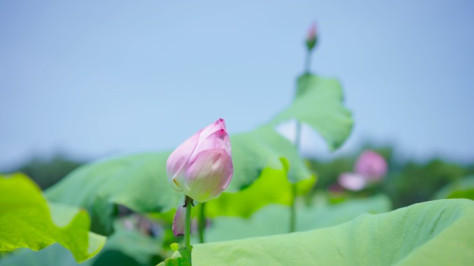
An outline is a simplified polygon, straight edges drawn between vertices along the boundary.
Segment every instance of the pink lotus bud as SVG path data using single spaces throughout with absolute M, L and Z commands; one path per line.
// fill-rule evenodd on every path
M 180 204 L 177 209 L 173 220 L 172 229 L 174 236 L 176 237 L 184 235 L 185 219 L 185 214 L 186 210 L 184 206 L 183 208 L 183 204 Z
M 307 40 L 311 40 L 316 38 L 317 30 L 316 23 L 313 23 L 309 29 L 307 35 Z
M 385 160 L 382 156 L 375 152 L 370 150 L 366 150 L 359 157 L 355 165 L 355 172 L 365 177 L 367 181 L 374 182 L 378 181 L 386 174 L 387 170 L 387 164 Z
M 317 28 L 316 23 L 313 23 L 309 29 L 307 33 L 306 41 L 306 45 L 308 50 L 312 50 L 316 44 L 317 42 Z
M 219 119 L 214 123 L 199 131 L 180 145 L 177 149 L 172 152 L 167 161 L 167 169 L 168 179 L 172 187 L 176 190 L 199 202 L 204 202 L 218 197 L 228 186 L 231 180 L 233 173 L 233 167 L 231 155 L 231 146 L 229 137 L 226 131 L 225 123 L 223 119 Z
M 338 180 L 339 184 L 346 189 L 353 191 L 358 191 L 362 189 L 366 186 L 366 181 L 364 177 L 360 175 L 353 173 L 344 173 L 342 174 L 341 174 Z

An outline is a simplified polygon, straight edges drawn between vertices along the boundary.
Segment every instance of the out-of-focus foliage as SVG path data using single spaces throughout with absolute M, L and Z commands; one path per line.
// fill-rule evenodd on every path
M 137 212 L 143 213 L 148 212 L 165 212 L 177 206 L 180 195 L 171 188 L 166 177 L 166 160 L 169 154 L 168 152 L 140 154 L 106 160 L 84 166 L 71 173 L 68 177 L 46 191 L 47 198 L 52 201 L 84 207 L 91 213 L 93 231 L 109 235 L 113 230 L 113 222 L 117 215 L 116 204 L 123 205 Z
M 469 174 L 466 168 L 454 163 L 445 162 L 439 159 L 435 159 L 425 163 L 421 163 L 409 162 L 398 171 L 391 174 L 384 184 L 384 188 L 391 197 L 396 207 L 406 206 L 418 202 L 426 201 L 432 199 L 439 190 L 448 184 L 459 180 Z
M 193 250 L 193 265 L 308 265 L 308 262 L 314 262 L 319 265 L 470 265 L 474 259 L 474 234 L 471 233 L 474 216 L 474 201 L 457 199 L 426 202 L 414 205 L 387 213 L 374 215 L 364 215 L 341 225 L 303 232 L 266 237 L 252 238 L 230 241 L 209 243 L 195 246 Z
M 15 174 L 11 176 L 0 176 L 0 251 L 13 251 L 20 248 L 29 248 L 33 250 L 40 250 L 56 242 L 59 243 L 70 251 L 78 262 L 85 261 L 100 251 L 105 242 L 105 238 L 101 236 L 89 232 L 90 220 L 87 212 L 66 206 L 56 205 L 49 205 L 43 197 L 39 188 L 30 180 L 22 174 Z
M 83 162 L 78 161 L 71 159 L 66 156 L 60 154 L 56 154 L 56 155 L 49 159 L 44 159 L 35 157 L 26 162 L 22 165 L 12 171 L 5 171 L 13 173 L 17 172 L 21 172 L 25 174 L 31 178 L 43 190 L 51 186 L 63 178 L 72 171 L 83 164 Z
M 460 198 L 465 198 L 469 199 L 474 200 L 474 176 L 469 176 L 449 184 L 442 189 L 435 195 L 435 199 L 439 199 Z

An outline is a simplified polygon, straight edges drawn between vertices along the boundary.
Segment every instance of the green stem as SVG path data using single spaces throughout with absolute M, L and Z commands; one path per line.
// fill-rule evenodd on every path
M 205 203 L 201 203 L 200 206 L 198 221 L 199 240 L 200 243 L 204 243 L 205 242 L 204 237 L 204 233 L 206 226 L 205 207 L 206 206 Z
M 295 231 L 296 227 L 296 201 L 297 193 L 296 184 L 292 182 L 291 187 L 291 194 L 292 200 L 291 198 L 290 215 L 290 222 L 289 231 L 290 233 Z M 295 146 L 298 151 L 299 149 L 301 138 L 301 132 L 302 126 L 300 122 L 296 122 L 296 128 L 294 146 Z M 304 74 L 308 74 L 310 73 L 311 61 L 311 50 L 307 48 L 306 52 L 304 68 Z
M 297 198 L 296 184 L 292 182 L 291 187 L 291 196 L 290 217 L 290 222 L 289 231 L 290 233 L 295 231 L 296 229 L 296 196 Z M 295 139 L 294 145 L 298 151 L 300 145 L 301 129 L 302 126 L 300 122 L 296 122 L 296 126 Z
M 193 201 L 190 197 L 186 196 L 185 201 L 186 210 L 185 219 L 185 235 L 184 233 L 185 239 L 185 244 L 184 249 L 186 254 L 185 259 L 186 259 L 188 264 L 186 265 L 192 265 L 192 261 L 191 256 L 192 247 L 190 242 L 191 230 L 191 212 Z
M 308 74 L 310 73 L 311 61 L 311 51 L 309 50 L 307 50 L 305 60 L 304 70 L 304 74 Z
M 292 183 L 291 185 L 292 193 L 292 200 L 290 208 L 290 223 L 289 232 L 295 232 L 296 228 L 296 184 Z
M 294 146 L 295 146 L 298 151 L 299 149 L 300 144 L 301 132 L 302 126 L 300 122 L 297 121 L 296 124 L 296 128 L 295 137 Z

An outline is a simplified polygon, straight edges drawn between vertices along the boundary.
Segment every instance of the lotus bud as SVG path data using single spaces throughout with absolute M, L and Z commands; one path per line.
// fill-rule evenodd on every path
M 228 186 L 232 178 L 233 172 L 233 167 L 231 155 L 231 145 L 226 129 L 225 123 L 223 119 L 219 119 L 214 123 L 200 130 L 180 145 L 172 152 L 167 161 L 167 169 L 168 179 L 171 185 L 174 189 L 199 202 L 206 202 L 219 196 Z
M 375 182 L 380 180 L 386 174 L 387 170 L 387 164 L 385 160 L 382 156 L 375 152 L 370 150 L 366 150 L 359 157 L 355 165 L 355 172 L 360 175 L 364 177 L 370 182 Z
M 173 220 L 172 229 L 174 236 L 176 237 L 184 235 L 185 219 L 185 207 L 181 204 L 180 204 L 177 209 Z
M 306 46 L 309 51 L 310 51 L 314 48 L 317 43 L 318 38 L 317 37 L 317 28 L 316 23 L 313 23 L 309 29 L 307 33 L 306 42 Z
M 366 185 L 367 184 L 366 180 L 363 176 L 353 173 L 344 173 L 342 174 L 341 174 L 338 180 L 339 184 L 346 189 L 353 191 L 359 191 L 363 189 Z

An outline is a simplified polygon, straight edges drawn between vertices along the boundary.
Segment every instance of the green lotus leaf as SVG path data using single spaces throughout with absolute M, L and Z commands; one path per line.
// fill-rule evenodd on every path
M 310 126 L 320 134 L 326 142 L 331 150 L 339 148 L 349 136 L 352 130 L 353 124 L 352 114 L 343 104 L 343 94 L 341 84 L 335 79 L 330 79 L 315 75 L 309 74 L 304 74 L 297 80 L 297 93 L 294 101 L 271 121 L 275 125 L 290 120 L 295 119 Z
M 318 197 L 310 206 L 298 201 L 296 212 L 296 231 L 304 231 L 319 228 L 337 225 L 350 220 L 364 213 L 381 213 L 389 211 L 391 207 L 390 199 L 384 195 L 379 195 L 371 198 L 359 199 L 353 199 L 337 204 L 329 204 L 324 197 Z M 206 238 L 207 242 L 211 242 L 238 239 L 251 237 L 281 234 L 287 233 L 289 229 L 289 210 L 287 206 L 271 204 L 264 207 L 253 215 L 248 219 L 244 219 L 236 217 L 221 217 L 214 219 L 211 226 L 206 232 Z
M 86 211 L 71 207 L 54 204 L 49 205 L 43 196 L 38 186 L 23 174 L 14 174 L 10 176 L 0 176 L 0 251 L 5 252 L 13 251 L 20 248 L 28 248 L 37 251 L 53 244 L 57 242 L 70 251 L 78 262 L 84 261 L 92 257 L 100 251 L 105 242 L 105 237 L 89 232 L 90 220 Z
M 470 200 L 459 199 L 426 202 L 414 205 L 387 213 L 374 215 L 366 214 L 341 225 L 308 231 L 289 234 L 193 245 L 193 265 L 346 265 L 470 265 L 474 259 L 474 233 L 472 229 L 474 218 L 474 202 Z

